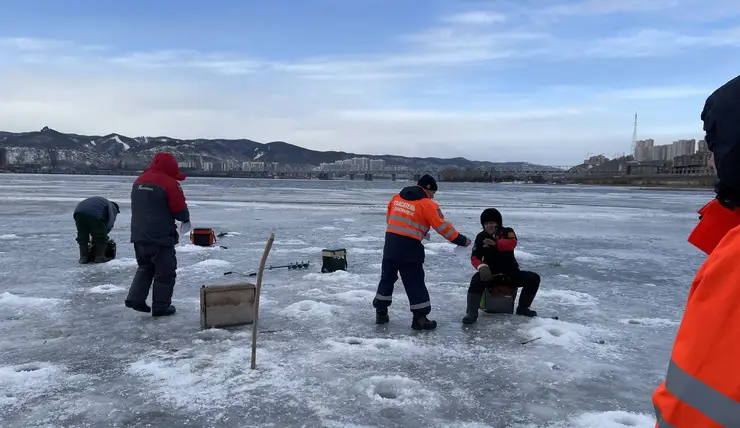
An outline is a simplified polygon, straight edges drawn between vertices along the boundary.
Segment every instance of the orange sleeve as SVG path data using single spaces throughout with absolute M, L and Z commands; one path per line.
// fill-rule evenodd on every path
M 433 229 L 444 238 L 453 243 L 457 239 L 460 234 L 450 222 L 446 221 L 442 212 L 438 205 L 431 200 L 424 200 L 424 203 L 419 204 L 423 206 L 423 212 L 424 218 Z

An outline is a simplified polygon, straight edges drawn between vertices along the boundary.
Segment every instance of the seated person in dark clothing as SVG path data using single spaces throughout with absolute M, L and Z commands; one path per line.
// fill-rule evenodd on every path
M 502 216 L 498 210 L 493 208 L 488 208 L 481 213 L 480 220 L 484 230 L 477 235 L 473 247 L 471 258 L 471 263 L 478 271 L 473 276 L 468 290 L 466 314 L 462 321 L 465 325 L 477 322 L 479 307 L 482 295 L 487 288 L 503 285 L 509 285 L 516 288 L 523 287 L 515 314 L 531 317 L 538 315 L 530 307 L 539 288 L 540 282 L 540 276 L 534 272 L 521 270 L 515 257 L 514 250 L 517 244 L 517 236 L 512 228 L 504 227 L 502 223 Z

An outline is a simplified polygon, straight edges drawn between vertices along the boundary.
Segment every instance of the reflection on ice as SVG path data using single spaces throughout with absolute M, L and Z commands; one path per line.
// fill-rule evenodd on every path
M 506 221 L 517 230 L 521 245 L 516 254 L 522 268 L 539 272 L 543 283 L 533 306 L 543 317 L 534 319 L 501 315 L 481 317 L 473 327 L 460 326 L 472 267 L 453 252 L 454 247 L 435 234 L 426 244 L 426 275 L 438 330 L 432 333 L 411 331 L 408 304 L 401 279 L 397 284 L 388 325 L 376 326 L 371 304 L 379 277 L 387 199 L 405 183 L 289 182 L 278 180 L 188 180 L 182 185 L 192 204 L 193 225 L 227 232 L 212 249 L 192 246 L 185 235 L 177 248 L 179 270 L 174 298 L 179 314 L 164 321 L 126 309 L 122 304 L 136 266 L 129 235 L 128 198 L 132 177 L 0 176 L 0 344 L 0 426 L 37 427 L 79 426 L 130 427 L 161 426 L 280 427 L 653 428 L 650 395 L 663 374 L 692 276 L 702 259 L 684 241 L 695 220 L 695 210 L 710 196 L 706 193 L 512 185 L 443 184 L 438 200 L 445 213 L 463 233 L 473 237 L 480 228 L 478 217 L 493 191 Z M 223 276 L 223 272 L 255 272 L 269 231 L 276 231 L 277 239 L 268 264 L 279 265 L 310 260 L 309 270 L 272 270 L 265 274 L 258 338 L 257 371 L 249 370 L 250 328 L 199 330 L 199 287 L 254 278 Z M 118 259 L 102 265 L 77 265 L 71 212 L 76 202 L 97 193 L 121 202 L 122 214 L 111 235 L 118 243 Z M 322 248 L 347 247 L 350 271 L 320 274 Z

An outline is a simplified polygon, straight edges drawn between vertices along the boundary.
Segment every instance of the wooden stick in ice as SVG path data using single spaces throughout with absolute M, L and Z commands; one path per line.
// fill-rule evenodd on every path
M 252 371 L 256 368 L 256 354 L 257 334 L 259 311 L 259 304 L 263 274 L 268 257 L 270 251 L 274 241 L 274 232 L 271 232 L 261 259 L 257 275 L 254 308 L 254 320 L 252 330 L 251 366 Z

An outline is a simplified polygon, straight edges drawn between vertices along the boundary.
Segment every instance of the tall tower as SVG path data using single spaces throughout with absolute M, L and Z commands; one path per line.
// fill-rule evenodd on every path
M 634 118 L 633 134 L 632 137 L 631 151 L 634 157 L 637 139 L 637 118 L 638 116 L 636 111 Z

